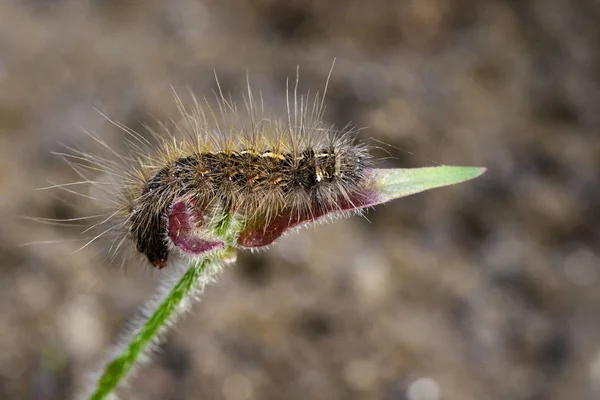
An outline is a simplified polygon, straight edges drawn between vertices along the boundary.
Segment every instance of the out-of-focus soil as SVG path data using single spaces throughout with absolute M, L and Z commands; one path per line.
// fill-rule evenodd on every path
M 528 399 L 600 399 L 600 186 L 597 179 L 600 168 L 600 2 L 592 0 L 487 0 L 240 0 L 228 1 L 2 0 L 0 10 L 0 399 L 69 399 L 106 356 L 161 277 L 161 273 L 138 267 L 119 268 L 104 261 L 102 243 L 75 252 L 82 243 L 76 231 L 30 222 L 16 217 L 76 218 L 94 212 L 93 201 L 34 188 L 78 179 L 65 163 L 50 152 L 87 143 L 84 129 L 117 144 L 123 133 L 96 111 L 134 128 L 176 115 L 170 87 L 209 96 L 215 88 L 215 70 L 225 91 L 243 92 L 247 70 L 254 87 L 261 90 L 267 107 L 284 116 L 286 80 L 300 66 L 301 90 L 321 91 L 334 58 L 336 62 L 329 87 L 326 120 L 342 128 L 348 122 L 364 128 L 360 136 L 388 143 L 380 146 L 392 156 L 381 165 L 406 167 L 445 164 L 488 166 L 488 173 L 477 181 L 413 196 L 375 209 L 366 219 L 353 218 L 287 236 L 266 252 L 241 255 L 169 336 L 156 359 L 140 370 L 122 399 L 405 399 L 409 400 Z M 52 240 L 53 244 L 22 246 L 26 242 Z

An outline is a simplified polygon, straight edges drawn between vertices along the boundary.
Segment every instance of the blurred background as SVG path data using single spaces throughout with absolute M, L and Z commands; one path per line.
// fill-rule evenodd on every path
M 329 87 L 326 121 L 342 127 L 349 122 L 365 129 L 360 136 L 388 143 L 392 157 L 379 165 L 406 167 L 446 164 L 488 166 L 487 174 L 473 182 L 420 194 L 379 207 L 368 215 L 306 230 L 281 240 L 267 252 L 241 255 L 171 334 L 154 361 L 140 370 L 122 399 L 395 399 L 399 400 L 538 399 L 600 399 L 600 187 L 597 183 L 600 164 L 600 2 L 596 0 L 229 0 L 118 1 L 114 0 L 2 0 L 0 12 L 0 399 L 69 399 L 100 364 L 143 303 L 150 298 L 161 274 L 146 268 L 119 268 L 104 261 L 102 243 L 74 253 L 81 245 L 76 231 L 22 221 L 17 215 L 72 219 L 97 211 L 92 201 L 71 196 L 66 203 L 55 193 L 34 191 L 49 181 L 61 183 L 78 179 L 64 162 L 49 152 L 89 142 L 82 129 L 101 135 L 108 143 L 118 143 L 123 134 L 96 111 L 135 129 L 176 115 L 170 85 L 210 96 L 215 87 L 214 69 L 224 90 L 235 94 L 244 90 L 247 70 L 254 88 L 262 91 L 267 107 L 284 117 L 285 81 L 300 65 L 301 91 L 322 90 L 333 59 L 337 59 Z M 20 246 L 30 241 L 59 240 L 52 245 Z

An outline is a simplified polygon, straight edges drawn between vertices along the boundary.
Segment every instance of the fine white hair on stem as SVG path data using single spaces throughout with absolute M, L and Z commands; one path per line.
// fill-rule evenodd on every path
M 137 369 L 150 360 L 153 353 L 157 351 L 167 330 L 190 308 L 194 300 L 198 301 L 208 284 L 213 283 L 225 264 L 232 263 L 234 259 L 209 260 L 180 302 L 177 302 L 158 327 L 150 326 L 151 318 L 162 307 L 166 307 L 167 302 L 173 301 L 173 292 L 185 273 L 189 271 L 189 260 L 179 260 L 172 263 L 172 267 L 162 277 L 155 296 L 142 307 L 137 318 L 130 321 L 114 347 L 105 354 L 103 365 L 126 353 L 130 348 L 132 343 L 144 331 L 154 328 L 158 328 L 151 336 L 151 340 L 146 341 L 127 372 L 126 378 L 131 378 Z M 99 370 L 88 375 L 78 398 L 84 399 L 89 398 L 97 388 L 97 383 L 104 372 Z M 125 388 L 128 383 L 128 379 L 122 379 L 116 389 Z M 116 399 L 117 395 L 113 392 L 111 397 Z

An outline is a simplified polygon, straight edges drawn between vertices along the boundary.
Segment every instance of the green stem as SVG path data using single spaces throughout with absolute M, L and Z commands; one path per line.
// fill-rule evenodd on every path
M 204 259 L 196 262 L 190 266 L 181 278 L 158 305 L 150 317 L 140 328 L 124 350 L 108 364 L 88 400 L 101 400 L 107 398 L 123 380 L 139 360 L 140 355 L 158 338 L 162 331 L 175 316 L 185 308 L 186 300 L 190 298 L 194 291 L 199 288 L 199 284 L 209 265 L 216 262 L 212 259 Z

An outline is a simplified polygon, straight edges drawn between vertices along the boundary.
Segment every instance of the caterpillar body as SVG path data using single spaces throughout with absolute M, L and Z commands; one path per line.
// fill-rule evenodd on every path
M 209 250 L 219 247 L 220 240 L 201 228 L 209 219 L 231 213 L 241 216 L 247 226 L 261 226 L 261 236 L 238 241 L 241 247 L 258 247 L 269 243 L 281 234 L 282 225 L 293 226 L 334 211 L 349 209 L 366 180 L 366 168 L 370 162 L 368 147 L 355 141 L 356 131 L 349 126 L 339 131 L 323 123 L 325 89 L 323 96 L 297 97 L 297 79 L 293 99 L 287 98 L 288 119 L 271 118 L 255 101 L 249 85 L 244 99 L 246 112 L 240 113 L 231 99 L 224 96 L 220 88 L 216 97 L 217 111 L 206 99 L 201 106 L 192 94 L 193 106 L 185 107 L 180 97 L 175 96 L 181 119 L 172 126 L 162 125 L 159 132 L 148 128 L 155 142 L 116 122 L 127 134 L 128 148 L 124 154 L 114 150 L 95 135 L 94 140 L 107 155 L 76 150 L 63 155 L 77 172 L 89 183 L 88 172 L 102 170 L 110 177 L 109 193 L 111 212 L 93 227 L 107 227 L 93 241 L 113 230 L 117 232 L 112 248 L 115 253 L 128 242 L 156 268 L 166 267 L 170 254 L 178 249 L 189 250 L 178 241 L 180 224 L 193 222 L 194 235 L 203 240 L 194 242 L 193 249 Z M 177 220 L 183 213 L 187 213 L 184 222 Z
M 356 147 L 331 145 L 320 149 L 308 147 L 300 152 L 277 153 L 271 150 L 258 151 L 251 149 L 198 153 L 176 159 L 150 177 L 144 186 L 140 197 L 133 201 L 130 232 L 134 237 L 139 252 L 146 255 L 152 265 L 161 265 L 167 260 L 169 249 L 162 236 L 166 229 L 165 216 L 171 203 L 178 197 L 191 197 L 203 210 L 214 203 L 251 217 L 252 213 L 260 214 L 259 209 L 266 207 L 269 215 L 287 206 L 300 208 L 309 206 L 330 207 L 336 193 L 346 191 L 360 180 L 365 158 Z

